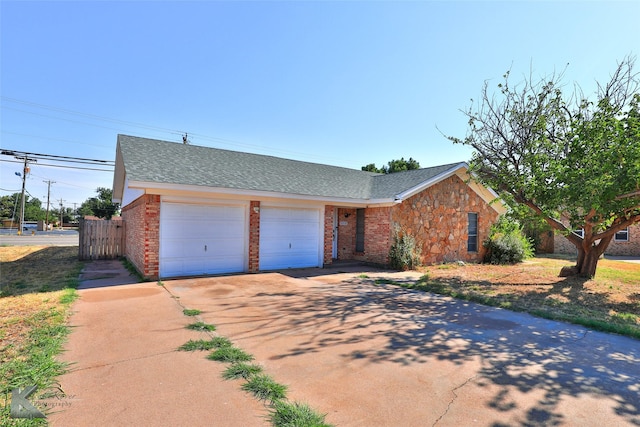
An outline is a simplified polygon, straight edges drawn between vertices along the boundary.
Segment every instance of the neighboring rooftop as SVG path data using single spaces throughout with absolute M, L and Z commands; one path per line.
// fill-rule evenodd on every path
M 465 165 L 463 162 L 390 174 L 381 174 L 322 164 L 292 160 L 270 156 L 212 148 L 124 135 L 118 135 L 118 143 L 116 163 L 116 174 L 125 173 L 129 182 L 183 185 L 270 192 L 312 196 L 353 199 L 390 199 Z

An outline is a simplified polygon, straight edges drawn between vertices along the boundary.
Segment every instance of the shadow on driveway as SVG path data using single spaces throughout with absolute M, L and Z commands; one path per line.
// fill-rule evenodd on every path
M 355 272 L 292 278 L 276 273 L 165 281 L 165 287 L 186 306 L 203 310 L 202 317 L 256 358 L 277 381 L 290 385 L 290 397 L 307 402 L 328 415 L 326 420 L 341 426 L 372 425 L 488 425 L 492 426 L 607 425 L 640 425 L 640 343 L 634 339 L 590 331 L 585 328 L 439 296 L 373 283 L 375 278 L 389 278 L 396 281 L 416 279 L 405 273 L 372 271 L 367 279 L 358 278 Z

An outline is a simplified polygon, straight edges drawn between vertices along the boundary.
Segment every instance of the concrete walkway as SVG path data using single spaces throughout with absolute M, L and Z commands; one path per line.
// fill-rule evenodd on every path
M 634 256 L 619 256 L 605 255 L 604 259 L 621 261 L 633 263 L 640 263 L 640 257 Z
M 190 339 L 209 339 L 207 334 L 188 330 L 184 327 L 195 320 L 182 314 L 181 303 L 155 282 L 121 285 L 135 281 L 125 269 L 115 264 L 108 268 L 108 262 L 89 263 L 80 286 L 80 298 L 74 305 L 70 323 L 73 329 L 61 358 L 71 364 L 69 372 L 58 379 L 65 396 L 48 419 L 51 426 L 71 427 L 78 426 L 268 426 L 264 417 L 267 413 L 264 406 L 242 391 L 238 382 L 221 380 L 223 365 L 205 359 L 205 352 L 183 352 L 175 350 Z M 116 273 L 104 278 L 104 270 Z
M 242 381 L 225 381 L 219 377 L 225 365 L 206 360 L 203 352 L 185 353 L 174 350 L 189 339 L 204 338 L 208 335 L 183 329 L 193 319 L 182 315 L 183 307 L 203 310 L 199 319 L 216 325 L 217 331 L 251 354 L 275 380 L 289 386 L 288 399 L 305 402 L 327 416 L 327 421 L 337 426 L 640 426 L 640 341 L 591 331 L 584 328 L 438 296 L 372 283 L 376 277 L 401 281 L 415 278 L 413 274 L 366 270 L 369 279 L 358 278 L 363 268 L 346 265 L 338 270 L 313 270 L 166 281 L 119 286 L 93 287 L 98 282 L 84 281 L 71 320 L 73 327 L 63 358 L 73 363 L 71 372 L 59 378 L 70 405 L 48 418 L 53 426 L 126 425 L 265 426 L 268 409 L 240 389 Z

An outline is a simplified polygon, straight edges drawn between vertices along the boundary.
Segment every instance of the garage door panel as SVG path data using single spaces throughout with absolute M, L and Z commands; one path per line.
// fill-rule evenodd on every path
M 318 246 L 317 239 L 316 241 L 308 240 L 297 239 L 291 241 L 291 249 L 298 252 L 302 252 L 311 253 L 317 254 Z
M 261 211 L 260 224 L 260 268 L 264 270 L 318 266 L 320 250 L 320 211 L 316 209 L 304 209 L 263 207 Z
M 244 271 L 246 262 L 246 215 L 244 206 L 201 205 L 174 203 L 162 203 L 161 211 L 160 273 L 162 277 L 190 275 L 213 274 Z

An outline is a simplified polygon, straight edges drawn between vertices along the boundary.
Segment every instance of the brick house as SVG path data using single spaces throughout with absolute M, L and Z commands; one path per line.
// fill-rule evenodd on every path
M 465 162 L 385 175 L 326 165 L 122 135 L 118 135 L 113 191 L 113 200 L 122 205 L 122 216 L 127 225 L 126 257 L 146 278 L 158 278 L 307 267 L 322 267 L 337 260 L 354 260 L 382 265 L 386 264 L 396 228 L 415 237 L 422 250 L 422 262 L 427 264 L 459 260 L 470 262 L 481 261 L 483 254 L 482 241 L 488 234 L 490 226 L 505 209 L 501 203 L 490 203 L 498 197 L 494 192 L 469 179 Z
M 636 223 L 618 232 L 605 251 L 604 255 L 617 256 L 629 256 L 640 257 L 640 223 Z M 577 250 L 574 245 L 569 242 L 569 240 L 559 233 L 555 233 L 553 245 L 555 253 L 568 254 L 577 254 Z M 576 230 L 575 233 L 580 233 L 582 230 Z

